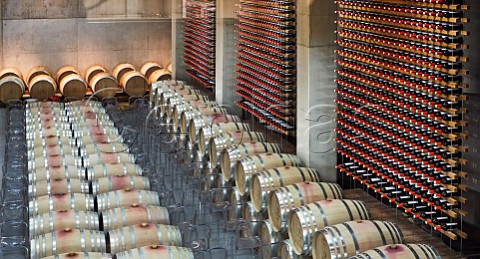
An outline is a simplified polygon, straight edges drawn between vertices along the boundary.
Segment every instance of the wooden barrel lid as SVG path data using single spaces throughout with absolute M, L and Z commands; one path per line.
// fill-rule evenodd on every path
M 117 91 L 119 88 L 117 80 L 111 75 L 105 72 L 96 75 L 92 78 L 90 82 L 90 86 L 95 94 L 95 96 L 100 97 L 98 98 L 103 99 L 109 97 L 113 97 L 116 95 Z
M 158 70 L 163 69 L 163 67 L 157 63 L 153 62 L 147 62 L 141 67 L 140 72 L 147 78 L 149 78 L 152 73 Z
M 89 84 L 87 85 L 91 86 L 91 81 L 97 74 L 102 73 L 106 73 L 108 72 L 105 67 L 104 67 L 101 65 L 93 65 L 86 69 L 85 74 L 85 81 Z
M 30 81 L 34 78 L 39 75 L 46 75 L 51 77 L 52 75 L 52 74 L 48 68 L 44 66 L 37 66 L 30 69 L 25 78 L 25 83 L 28 85 L 30 85 Z
M 124 64 L 120 64 L 115 67 L 112 73 L 115 78 L 119 81 L 120 81 L 124 74 L 131 71 L 136 71 L 136 67 L 131 64 L 127 63 L 122 63 Z
M 150 84 L 158 81 L 169 80 L 171 80 L 172 76 L 170 72 L 165 69 L 162 69 L 155 71 L 147 78 L 149 78 L 149 82 Z
M 148 84 L 147 80 L 143 75 L 136 71 L 130 71 L 123 75 L 123 76 L 120 81 L 120 84 L 123 88 L 125 93 L 130 96 L 139 97 L 143 96 L 147 91 L 148 89 Z
M 42 101 L 47 99 L 55 94 L 57 87 L 57 85 L 55 81 L 51 76 L 45 75 L 39 75 L 30 80 L 28 87 L 29 91 L 31 97 L 39 100 Z
M 70 74 L 70 75 L 63 77 L 63 78 L 60 83 L 60 90 L 63 96 L 67 98 L 74 98 L 80 100 L 86 95 L 87 90 L 87 86 L 85 82 L 80 75 L 76 74 Z
M 22 98 L 23 94 L 25 91 L 25 85 L 23 81 L 19 78 L 15 76 L 8 76 L 1 79 L 0 80 L 0 101 L 4 103 L 8 102 L 9 100 L 13 100 Z
M 9 76 L 14 76 L 20 78 L 23 82 L 23 76 L 20 70 L 16 68 L 10 67 L 12 68 L 6 68 L 0 71 L 0 79 L 4 79 L 2 78 Z
M 64 66 L 59 69 L 56 74 L 56 79 L 59 84 L 60 84 L 63 79 L 65 77 L 73 74 L 80 75 L 80 71 L 76 68 L 74 66 L 68 65 L 66 66 Z

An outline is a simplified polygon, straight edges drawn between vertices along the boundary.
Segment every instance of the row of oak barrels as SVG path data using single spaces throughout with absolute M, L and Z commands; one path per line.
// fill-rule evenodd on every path
M 405 244 L 401 230 L 392 222 L 375 220 L 371 218 L 368 208 L 362 201 L 343 199 L 342 190 L 337 184 L 322 182 L 319 171 L 304 166 L 300 158 L 292 154 L 283 153 L 278 143 L 267 142 L 264 134 L 252 130 L 248 124 L 242 123 L 239 117 L 229 114 L 227 110 L 184 83 L 176 81 L 169 84 L 161 83 L 153 84 L 150 97 L 153 107 L 159 107 L 157 115 L 169 126 L 169 132 L 178 138 L 178 148 L 184 148 L 190 151 L 189 159 L 198 165 L 197 173 L 207 179 L 205 189 L 219 192 L 217 203 L 228 202 L 232 207 L 227 212 L 227 218 L 233 221 L 243 217 L 249 224 L 248 234 L 261 237 L 263 258 L 347 258 L 353 256 L 360 258 L 382 258 L 394 256 L 398 258 L 437 258 L 438 254 L 432 246 L 421 244 Z
M 13 100 L 22 98 L 27 88 L 30 97 L 41 101 L 46 100 L 56 94 L 58 90 L 64 98 L 69 99 L 80 100 L 86 96 L 89 87 L 93 94 L 100 99 L 115 96 L 116 93 L 122 91 L 130 96 L 139 97 L 144 95 L 149 89 L 150 84 L 157 81 L 171 79 L 171 64 L 164 68 L 156 62 L 147 62 L 138 70 L 134 65 L 127 63 L 123 63 L 116 66 L 111 73 L 102 65 L 94 65 L 89 67 L 85 72 L 83 78 L 80 72 L 76 67 L 68 65 L 61 67 L 54 75 L 46 66 L 39 66 L 33 67 L 24 78 L 22 74 L 17 68 L 6 68 L 0 71 L 0 100 L 4 103 Z
M 27 131 L 29 182 L 28 194 L 29 204 L 29 229 L 31 258 L 124 258 L 193 258 L 192 250 L 181 247 L 182 239 L 180 229 L 171 225 L 168 210 L 160 205 L 158 192 L 150 191 L 150 183 L 148 178 L 143 176 L 142 168 L 135 163 L 135 159 L 103 108 L 96 102 L 73 102 L 66 104 L 47 102 L 27 103 L 26 117 L 28 122 Z

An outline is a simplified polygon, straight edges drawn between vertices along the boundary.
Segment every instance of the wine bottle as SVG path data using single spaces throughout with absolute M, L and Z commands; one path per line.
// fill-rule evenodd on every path
M 444 203 L 440 206 L 442 206 L 442 209 L 447 210 L 451 210 L 455 208 L 459 208 L 461 206 L 457 203 L 458 204 Z
M 439 216 L 441 217 L 436 217 L 432 219 L 432 223 L 433 223 L 437 225 L 441 223 L 445 223 L 449 221 L 450 219 L 449 217 L 445 216 Z
M 450 223 L 445 223 L 441 224 L 441 228 L 446 231 L 450 231 L 454 230 L 459 229 L 459 224 L 456 222 L 448 222 Z

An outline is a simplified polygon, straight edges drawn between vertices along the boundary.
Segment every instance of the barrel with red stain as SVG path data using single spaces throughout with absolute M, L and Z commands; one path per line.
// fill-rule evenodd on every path
M 131 249 L 138 248 L 145 246 L 159 245 L 182 246 L 182 238 L 180 228 L 175 226 L 158 224 L 153 224 L 143 223 L 130 226 L 108 232 L 107 236 L 108 244 L 108 251 L 115 254 L 126 251 Z
M 73 252 L 106 252 L 106 241 L 104 232 L 89 230 L 81 230 L 66 228 L 66 229 L 59 231 L 49 233 L 38 236 L 30 241 L 31 257 L 33 259 L 41 258 L 58 254 Z
M 169 214 L 167 208 L 157 206 L 133 204 L 133 205 L 107 210 L 101 213 L 100 219 L 102 223 L 104 231 L 110 231 L 116 229 L 122 228 L 128 226 L 142 223 L 157 224 L 170 224 L 170 219 Z
M 392 245 L 389 245 L 378 247 L 374 249 L 366 251 L 351 258 L 352 259 L 380 259 L 384 258 L 395 259 L 435 259 L 440 258 L 438 251 L 433 247 L 429 245 L 423 244 L 396 244 Z
M 59 210 L 61 211 L 50 212 L 38 215 L 29 219 L 30 238 L 32 238 L 43 234 L 62 230 L 67 228 L 74 229 L 95 230 L 99 230 L 99 217 L 98 213 L 94 212 L 85 211 L 67 210 Z
M 148 259 L 152 258 L 173 259 L 194 259 L 193 251 L 189 248 L 172 246 L 153 245 L 151 246 L 147 246 L 130 250 L 116 254 L 116 259 Z
M 380 246 L 404 243 L 403 234 L 396 224 L 387 221 L 369 220 L 359 220 L 357 221 L 350 221 L 326 227 L 314 234 L 312 246 L 312 254 L 314 259 L 342 258 L 354 256 L 360 251 L 366 251 Z M 337 240 L 343 240 L 340 244 Z

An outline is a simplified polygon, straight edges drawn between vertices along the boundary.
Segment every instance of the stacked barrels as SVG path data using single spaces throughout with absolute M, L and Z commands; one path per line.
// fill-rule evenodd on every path
M 85 73 L 85 80 L 88 84 L 91 89 L 93 94 L 100 99 L 108 98 L 110 97 L 114 97 L 119 89 L 118 82 L 116 78 L 110 74 L 104 66 L 100 65 L 93 65 L 88 67 Z
M 18 69 L 14 68 L 4 68 L 0 73 L 0 102 L 6 103 L 11 100 L 20 99 L 25 91 L 26 87 L 23 77 L 22 73 Z
M 401 230 L 392 222 L 372 219 L 368 208 L 363 201 L 344 199 L 340 185 L 321 181 L 321 173 L 313 168 L 305 167 L 300 158 L 293 154 L 283 153 L 279 144 L 268 142 L 262 133 L 254 131 L 237 117 L 183 83 L 175 80 L 154 85 L 150 97 L 153 107 L 158 108 L 156 113 L 159 119 L 169 125 L 169 131 L 177 138 L 179 147 L 183 147 L 188 155 L 187 159 L 196 165 L 196 174 L 204 179 L 202 190 L 228 190 L 218 192 L 221 197 L 213 197 L 213 201 L 228 206 L 224 212 L 229 225 L 234 225 L 234 229 L 240 229 L 238 240 L 247 239 L 261 239 L 261 250 L 263 258 L 346 258 L 352 256 L 371 256 L 380 249 L 386 253 L 406 255 L 415 255 L 419 251 L 426 251 L 419 258 L 436 258 L 428 256 L 436 254 L 434 249 L 424 245 L 405 244 Z
M 131 64 L 127 63 L 121 63 L 116 66 L 113 70 L 112 74 L 116 78 L 124 92 L 128 95 L 134 97 L 142 97 L 148 90 L 148 80 L 141 72 L 137 71 L 135 66 Z
M 31 258 L 40 258 L 68 253 L 106 253 L 106 241 L 104 232 L 100 231 L 99 216 L 94 210 L 94 197 L 90 191 L 89 185 L 83 167 L 84 159 L 81 155 L 82 146 L 94 143 L 91 131 L 102 129 L 107 130 L 110 126 L 108 120 L 101 116 L 102 108 L 94 103 L 82 103 L 78 102 L 66 104 L 47 102 L 41 103 L 35 102 L 28 104 L 26 112 L 27 122 L 27 141 L 29 161 L 28 165 L 29 173 L 29 221 L 31 252 Z
M 67 100 L 81 100 L 88 94 L 88 88 L 91 88 L 91 92 L 99 99 L 113 97 L 120 92 L 125 92 L 128 96 L 141 97 L 149 90 L 149 85 L 158 81 L 171 80 L 172 76 L 171 71 L 171 63 L 165 68 L 155 62 L 145 62 L 138 72 L 133 64 L 125 63 L 117 64 L 111 74 L 104 66 L 97 64 L 91 66 L 87 68 L 82 78 L 80 71 L 75 66 L 67 65 L 60 67 L 54 75 L 49 68 L 42 66 L 36 66 L 30 69 L 24 78 L 20 70 L 12 67 L 6 68 L 0 71 L 0 101 L 4 103 L 14 100 L 22 98 L 27 89 L 30 97 L 43 102 L 59 93 Z
M 103 108 L 96 102 L 73 102 L 68 104 L 50 103 L 29 103 L 26 114 L 29 121 L 27 133 L 29 164 L 29 205 L 31 248 L 31 258 L 54 256 L 70 258 L 83 255 L 87 258 L 110 258 L 115 255 L 119 258 L 141 258 L 141 254 L 160 256 L 172 254 L 181 258 L 194 258 L 190 249 L 181 248 L 182 240 L 179 228 L 171 226 L 167 209 L 160 206 L 158 193 L 151 191 L 149 179 L 143 175 L 142 168 L 136 164 L 134 155 L 129 153 L 129 146 L 125 143 Z

